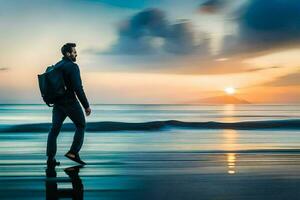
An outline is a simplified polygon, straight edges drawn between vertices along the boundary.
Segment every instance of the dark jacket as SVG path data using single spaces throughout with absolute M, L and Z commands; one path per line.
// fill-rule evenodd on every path
M 89 107 L 89 103 L 84 92 L 81 79 L 80 72 L 78 65 L 69 59 L 65 57 L 63 57 L 61 61 L 58 62 L 55 66 L 62 70 L 63 75 L 66 87 L 66 91 L 65 95 L 61 98 L 57 100 L 57 103 L 60 104 L 68 103 L 72 102 L 77 101 L 76 96 L 78 98 L 82 105 L 85 109 Z

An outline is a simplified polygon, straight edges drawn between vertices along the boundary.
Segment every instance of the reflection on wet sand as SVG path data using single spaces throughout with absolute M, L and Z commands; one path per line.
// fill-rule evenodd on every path
M 228 153 L 226 154 L 227 158 L 228 174 L 235 174 L 236 172 L 236 154 L 234 153 Z
M 58 144 L 57 158 L 62 164 L 54 169 L 47 169 L 45 178 L 45 151 L 47 132 L 27 129 L 19 125 L 19 132 L 1 132 L 0 137 L 0 200 L 7 200 L 60 199 L 79 199 L 92 200 L 96 199 L 115 200 L 196 200 L 234 199 L 243 200 L 299 200 L 300 194 L 300 146 L 299 129 L 278 130 L 274 131 L 268 130 L 192 129 L 187 127 L 175 128 L 156 129 L 149 131 L 115 131 L 87 132 L 84 147 L 81 154 L 88 165 L 83 168 L 63 169 L 74 164 L 63 156 L 74 136 L 73 132 L 61 132 Z M 100 122 L 105 121 L 118 122 L 144 122 L 172 120 L 177 120 L 187 122 L 223 122 L 256 121 L 255 126 L 260 125 L 256 122 L 262 120 L 271 121 L 274 125 L 274 120 L 283 119 L 299 118 L 299 105 L 246 105 L 211 106 L 161 105 L 94 105 L 96 111 L 89 122 Z M 41 124 L 45 116 L 50 116 L 50 110 L 40 105 L 0 105 L 2 120 L 0 126 L 36 123 L 48 129 L 47 124 Z
M 82 182 L 79 175 L 80 168 L 83 166 L 79 165 L 77 166 L 69 167 L 64 169 L 65 173 L 69 176 L 69 180 L 64 179 L 60 179 L 57 175 L 55 168 L 55 166 L 48 166 L 46 170 L 46 177 L 47 177 L 45 181 L 46 191 L 46 199 L 49 200 L 54 200 L 62 198 L 70 198 L 78 200 L 82 200 L 83 199 L 83 195 L 84 189 Z M 64 189 L 59 189 L 59 186 L 58 188 L 59 183 L 64 183 L 66 182 L 71 182 L 72 186 L 72 188 Z
M 257 200 L 264 199 L 280 200 L 285 199 L 299 199 L 300 193 L 299 187 L 300 181 L 300 153 L 286 153 L 282 151 L 262 152 L 238 152 L 230 151 L 223 153 L 180 152 L 115 152 L 91 154 L 85 158 L 90 163 L 83 168 L 77 167 L 63 169 L 62 166 L 70 166 L 68 161 L 61 160 L 64 165 L 55 168 L 47 168 L 45 178 L 45 165 L 42 161 L 43 155 L 35 155 L 37 162 L 32 162 L 23 156 L 20 163 L 16 164 L 14 160 L 3 160 L 0 164 L 0 200 L 15 199 L 19 200 L 46 199 L 52 200 L 65 198 L 70 199 L 80 199 L 91 200 L 96 199 L 119 200 L 149 200 L 158 199 L 186 200 L 203 199 L 207 200 L 216 199 L 233 199 L 246 200 L 253 199 Z

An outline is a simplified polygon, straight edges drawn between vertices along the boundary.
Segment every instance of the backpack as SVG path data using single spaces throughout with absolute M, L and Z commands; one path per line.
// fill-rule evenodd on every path
M 38 82 L 41 94 L 42 97 L 44 101 L 49 107 L 53 107 L 57 100 L 65 94 L 66 90 L 65 82 L 64 80 L 62 71 L 57 67 L 62 65 L 53 65 L 48 67 L 47 68 L 44 74 L 38 74 Z

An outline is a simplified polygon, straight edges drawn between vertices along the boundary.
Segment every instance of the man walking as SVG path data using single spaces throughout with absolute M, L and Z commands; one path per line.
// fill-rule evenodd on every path
M 81 104 L 85 110 L 86 116 L 90 116 L 91 110 L 88 101 L 84 92 L 80 75 L 80 71 L 78 66 L 75 62 L 76 62 L 77 53 L 75 48 L 77 44 L 73 43 L 66 43 L 61 49 L 63 56 L 62 60 L 58 62 L 55 66 L 60 68 L 62 72 L 65 83 L 66 88 L 66 92 L 64 96 L 58 99 L 54 104 L 52 114 L 52 126 L 48 135 L 47 146 L 47 165 L 55 166 L 60 164 L 60 162 L 56 161 L 55 157 L 57 149 L 57 137 L 59 133 L 62 126 L 64 120 L 69 117 L 76 126 L 76 130 L 73 138 L 73 142 L 69 151 L 64 155 L 68 158 L 81 164 L 87 164 L 81 160 L 79 156 L 79 152 L 82 146 L 84 138 L 84 133 L 86 125 L 85 117 L 81 107 L 77 99 L 78 98 Z

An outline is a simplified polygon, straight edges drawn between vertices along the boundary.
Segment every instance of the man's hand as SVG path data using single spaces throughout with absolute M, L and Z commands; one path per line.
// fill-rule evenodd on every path
M 85 109 L 86 116 L 89 116 L 91 113 L 91 108 L 90 107 Z

